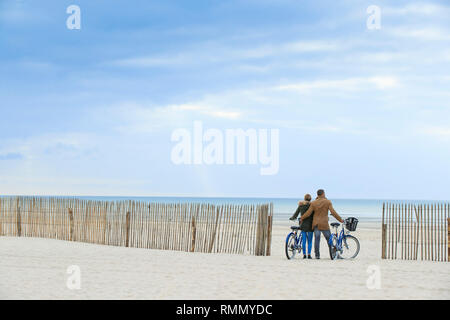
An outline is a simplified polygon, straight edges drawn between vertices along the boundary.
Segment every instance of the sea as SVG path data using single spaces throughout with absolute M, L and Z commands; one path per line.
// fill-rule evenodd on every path
M 112 201 L 131 200 L 149 202 L 172 203 L 208 203 L 217 205 L 224 204 L 263 204 L 272 203 L 274 212 L 274 221 L 287 221 L 293 214 L 297 208 L 297 204 L 300 199 L 294 198 L 243 198 L 209 197 L 178 197 L 156 196 L 147 197 L 111 196 L 78 196 L 74 198 L 90 200 Z M 357 217 L 360 221 L 373 222 L 381 222 L 383 203 L 410 203 L 414 204 L 433 203 L 443 203 L 437 201 L 405 200 L 361 199 L 334 199 L 330 198 L 336 211 L 344 218 L 351 217 Z
M 147 202 L 172 203 L 208 203 L 216 205 L 227 204 L 233 204 L 237 205 L 244 204 L 264 204 L 273 203 L 274 221 L 288 221 L 295 211 L 299 200 L 298 198 L 255 198 L 233 197 L 211 197 L 149 196 L 148 197 L 142 196 L 137 197 L 129 196 L 75 196 L 71 197 L 57 196 L 63 198 L 75 198 L 88 200 L 107 201 L 116 201 L 131 200 Z M 382 217 L 383 203 L 387 203 L 400 204 L 404 203 L 413 204 L 433 204 L 444 203 L 448 204 L 448 201 L 422 200 L 398 200 L 376 199 L 336 199 L 328 198 L 332 201 L 333 206 L 340 216 L 344 218 L 351 217 L 357 217 L 360 221 L 373 222 L 381 222 Z M 12 197 L 10 196 L 0 196 L 1 197 Z

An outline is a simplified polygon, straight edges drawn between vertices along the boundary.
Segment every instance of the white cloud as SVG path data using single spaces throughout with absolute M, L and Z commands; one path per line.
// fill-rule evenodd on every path
M 447 7 L 431 3 L 412 3 L 402 7 L 382 7 L 382 14 L 395 15 L 405 16 L 406 15 L 434 15 L 448 11 Z
M 210 106 L 206 106 L 187 104 L 183 104 L 179 105 L 173 105 L 165 107 L 172 110 L 176 112 L 177 110 L 184 111 L 194 111 L 204 115 L 206 115 L 217 118 L 232 119 L 237 119 L 241 116 L 241 112 L 234 111 L 220 110 L 219 108 Z
M 191 62 L 189 58 L 185 56 L 181 55 L 173 55 L 171 56 L 161 56 L 157 57 L 153 56 L 143 57 L 135 57 L 123 59 L 116 60 L 110 63 L 113 65 L 123 67 L 139 67 L 143 68 L 163 66 L 177 66 L 177 67 L 186 63 Z
M 334 51 L 340 49 L 340 46 L 336 42 L 332 41 L 300 41 L 288 43 L 282 46 L 281 51 L 293 53 L 306 52 L 327 52 Z
M 385 89 L 392 88 L 398 85 L 398 81 L 397 78 L 388 76 L 373 76 L 375 77 L 359 78 L 352 78 L 336 80 L 322 80 L 301 82 L 299 83 L 288 84 L 277 86 L 273 89 L 280 90 L 291 90 L 298 91 L 304 93 L 309 92 L 313 90 L 323 89 L 327 89 L 350 90 L 350 91 L 363 89 L 367 88 L 367 85 L 370 84 L 375 85 L 379 89 Z
M 235 62 L 272 57 L 287 56 L 297 54 L 315 52 L 329 52 L 338 50 L 340 47 L 336 41 L 291 41 L 279 43 L 272 43 L 236 49 L 236 45 L 228 46 L 206 43 L 197 45 L 195 47 L 176 54 L 154 55 L 124 58 L 108 62 L 105 64 L 121 67 L 150 68 L 155 67 L 177 67 L 203 65 L 206 63 L 231 62 Z
M 231 55 L 236 59 L 249 58 L 260 58 L 272 56 L 287 55 L 300 53 L 317 52 L 329 52 L 337 50 L 340 48 L 336 42 L 332 41 L 293 41 L 276 44 L 272 44 L 263 46 L 257 46 L 254 48 L 235 50 L 225 50 L 232 53 Z
M 436 126 L 428 126 L 421 129 L 421 132 L 427 135 L 434 136 L 434 137 L 447 139 L 450 138 L 450 127 Z
M 12 139 L 4 141 L 0 147 L 1 154 L 8 153 L 6 154 L 15 153 L 20 154 L 24 160 L 31 160 L 42 157 L 63 158 L 85 157 L 88 155 L 93 153 L 97 148 L 97 143 L 91 134 L 83 133 L 74 133 L 67 132 L 63 133 L 51 133 L 33 136 L 21 139 Z
M 398 81 L 397 78 L 393 77 L 385 76 L 381 76 L 377 77 L 372 77 L 367 79 L 368 81 L 369 82 L 374 84 L 380 89 L 386 89 L 395 87 L 398 85 Z
M 194 103 L 184 103 L 155 107 L 149 106 L 144 103 L 127 102 L 113 108 L 112 116 L 117 124 L 116 128 L 123 133 L 149 133 L 167 127 L 167 125 L 176 126 L 180 126 L 188 121 L 192 121 L 200 117 L 206 116 L 211 119 L 224 120 L 239 120 L 242 116 L 243 112 L 230 109 L 204 99 Z
M 441 28 L 431 27 L 414 28 L 412 27 L 399 27 L 388 30 L 388 33 L 394 36 L 398 37 L 413 38 L 418 40 L 431 41 L 446 41 L 450 40 L 450 32 Z

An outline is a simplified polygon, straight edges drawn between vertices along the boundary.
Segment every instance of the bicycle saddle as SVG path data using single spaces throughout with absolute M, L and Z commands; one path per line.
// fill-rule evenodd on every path
M 291 226 L 291 229 L 294 230 L 299 230 L 300 228 L 300 226 Z
M 337 227 L 341 224 L 337 223 L 331 223 L 330 225 L 333 227 Z

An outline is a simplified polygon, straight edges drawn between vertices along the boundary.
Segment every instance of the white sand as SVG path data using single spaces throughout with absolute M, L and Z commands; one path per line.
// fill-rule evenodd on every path
M 353 234 L 361 240 L 361 252 L 354 261 L 330 261 L 322 237 L 322 260 L 287 260 L 284 255 L 284 239 L 289 230 L 289 223 L 274 225 L 272 256 L 262 257 L 220 254 L 207 254 L 115 247 L 44 239 L 0 237 L 0 299 L 374 299 L 450 299 L 450 263 L 394 260 L 380 260 L 381 234 L 377 225 L 360 223 L 358 230 Z M 69 276 L 66 272 L 69 265 L 78 265 L 81 270 L 81 290 L 69 290 L 66 283 Z M 372 265 L 379 266 L 381 274 L 381 289 L 369 289 L 366 284 L 369 274 L 366 269 Z

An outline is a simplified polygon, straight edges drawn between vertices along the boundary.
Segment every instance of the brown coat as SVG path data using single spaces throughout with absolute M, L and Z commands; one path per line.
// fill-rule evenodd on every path
M 320 197 L 315 200 L 311 202 L 309 209 L 301 216 L 301 220 L 303 220 L 310 216 L 314 212 L 313 220 L 312 225 L 313 230 L 317 226 L 319 230 L 329 230 L 330 228 L 328 222 L 328 210 L 335 218 L 342 223 L 343 220 L 334 209 L 332 205 L 331 201 L 324 197 Z

